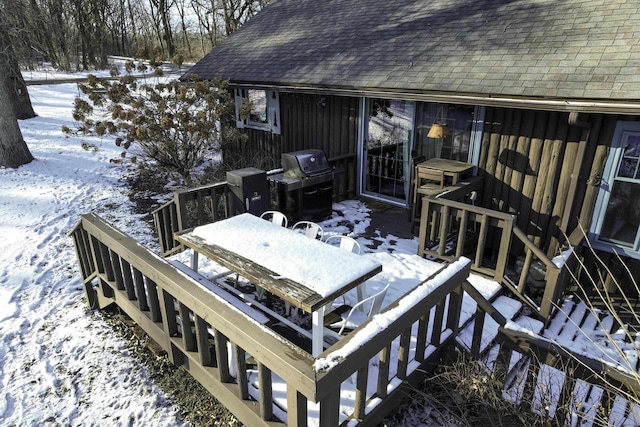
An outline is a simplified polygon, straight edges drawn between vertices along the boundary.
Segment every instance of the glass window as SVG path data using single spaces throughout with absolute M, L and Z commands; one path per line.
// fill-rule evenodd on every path
M 364 176 L 363 188 L 365 193 L 378 195 L 384 199 L 406 202 L 408 181 L 408 166 L 409 155 L 412 138 L 415 103 L 411 101 L 379 99 L 370 99 L 369 104 L 369 110 L 366 133 Z
M 275 91 L 258 89 L 242 89 L 238 88 L 234 90 L 235 100 L 235 104 L 236 124 L 238 128 L 251 128 L 265 131 L 269 131 L 275 134 L 280 134 L 279 94 Z
M 251 89 L 247 91 L 247 98 L 251 106 L 251 110 L 248 119 L 249 123 L 262 124 L 268 123 L 267 99 L 267 95 L 266 91 L 262 90 L 255 90 Z
M 462 161 L 466 162 L 470 160 L 469 156 L 471 144 L 475 108 L 473 106 L 432 103 L 419 103 L 416 114 L 416 132 L 415 155 L 423 155 L 427 158 L 443 158 Z
M 598 242 L 620 249 L 625 254 L 640 257 L 640 123 L 632 122 L 620 122 L 617 127 L 597 201 L 594 221 L 595 227 L 593 231 Z

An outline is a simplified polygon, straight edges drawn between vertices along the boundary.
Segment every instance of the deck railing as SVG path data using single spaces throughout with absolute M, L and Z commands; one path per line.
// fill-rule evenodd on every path
M 175 191 L 171 200 L 152 212 L 158 236 L 162 256 L 167 256 L 185 249 L 173 237 L 174 233 L 228 217 L 228 206 L 227 199 L 229 190 L 225 182 Z
M 183 251 L 183 246 L 172 237 L 174 233 L 222 219 L 227 218 L 229 214 L 228 196 L 229 192 L 226 181 L 213 184 L 175 191 L 172 199 L 152 212 L 160 246 L 161 255 L 165 257 Z M 353 179 L 357 165 L 355 153 L 329 159 L 329 163 L 334 167 L 334 200 L 342 200 L 355 195 L 356 184 Z M 269 171 L 267 175 L 282 172 L 282 169 Z M 275 189 L 271 189 L 272 194 L 276 193 Z
M 411 302 L 409 309 L 403 302 L 392 304 L 379 315 L 387 317 L 388 326 L 371 334 L 366 331 L 374 318 L 326 350 L 316 359 L 238 307 L 240 300 L 220 296 L 220 290 L 212 292 L 191 276 L 185 274 L 94 214 L 84 215 L 72 232 L 86 295 L 91 307 L 102 308 L 115 303 L 166 351 L 172 362 L 188 371 L 246 425 L 333 426 L 344 425 L 354 418 L 362 425 L 374 425 L 397 404 L 406 384 L 417 381 L 434 362 L 439 351 L 457 332 L 461 312 L 462 284 L 469 272 L 469 263 L 442 278 L 424 281 L 406 300 Z M 331 359 L 331 364 L 318 371 L 313 364 Z M 345 408 L 345 395 L 350 414 L 346 419 L 341 415 Z M 374 378 L 375 385 L 369 385 L 369 378 Z
M 583 236 L 578 230 L 570 235 L 567 243 L 572 250 L 563 252 L 564 258 L 550 259 L 515 224 L 516 216 L 441 198 L 433 199 L 423 197 L 419 241 L 419 255 L 450 261 L 463 255 L 468 255 L 474 260 L 472 270 L 493 278 L 511 290 L 519 299 L 537 312 L 541 318 L 547 320 L 580 268 L 579 259 Z M 545 288 L 541 301 L 536 303 L 527 293 L 527 284 L 534 259 L 539 260 L 545 267 Z M 511 245 L 515 237 L 525 246 L 525 258 L 521 269 L 507 271 Z
M 502 394 L 519 404 L 531 405 L 535 401 L 533 397 L 534 393 L 538 394 L 541 404 L 537 412 L 556 408 L 545 415 L 552 419 L 554 425 L 573 425 L 577 419 L 591 419 L 588 425 L 606 424 L 617 396 L 619 401 L 618 413 L 629 422 L 620 425 L 636 425 L 640 421 L 640 417 L 632 406 L 640 400 L 640 385 L 637 374 L 619 369 L 613 365 L 575 352 L 554 342 L 532 335 L 530 332 L 510 329 L 506 318 L 488 301 L 468 283 L 463 283 L 463 289 L 477 302 L 477 311 L 474 317 L 473 338 L 469 351 L 474 359 L 488 364 L 486 368 L 503 388 Z M 497 350 L 491 350 L 491 344 L 481 348 L 481 339 L 487 317 L 492 318 L 498 325 L 498 335 L 492 344 L 497 345 Z M 547 375 L 540 372 L 549 367 L 560 370 L 564 375 L 555 375 L 547 370 Z M 602 392 L 584 392 L 594 386 Z M 597 416 L 600 422 L 593 422 Z M 531 406 L 526 410 L 535 410 Z

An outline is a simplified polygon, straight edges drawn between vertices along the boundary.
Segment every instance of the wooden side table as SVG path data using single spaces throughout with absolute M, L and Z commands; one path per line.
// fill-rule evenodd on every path
M 420 212 L 421 199 L 423 195 L 428 194 L 432 197 L 436 197 L 440 194 L 447 191 L 447 187 L 456 186 L 459 182 L 472 177 L 474 165 L 461 161 L 439 158 L 433 158 L 415 164 L 414 177 L 413 200 L 411 212 L 412 232 L 413 232 L 416 219 Z M 424 185 L 429 187 L 421 190 Z

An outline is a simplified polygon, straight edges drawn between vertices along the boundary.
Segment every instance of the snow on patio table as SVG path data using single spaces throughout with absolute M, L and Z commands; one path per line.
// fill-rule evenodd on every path
M 375 260 L 342 250 L 317 240 L 313 240 L 273 223 L 250 214 L 243 214 L 222 221 L 195 228 L 192 234 L 201 238 L 208 244 L 215 245 L 255 262 L 284 278 L 289 279 L 313 290 L 324 297 L 340 289 L 344 284 L 351 283 L 381 265 Z

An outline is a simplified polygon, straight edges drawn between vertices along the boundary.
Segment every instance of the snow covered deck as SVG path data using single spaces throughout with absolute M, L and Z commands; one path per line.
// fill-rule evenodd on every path
M 150 253 L 97 217 L 84 216 L 74 233 L 87 294 L 100 307 L 115 302 L 134 318 L 167 352 L 172 361 L 188 370 L 246 425 L 303 425 L 322 426 L 375 424 L 397 404 L 397 397 L 403 394 L 407 386 L 421 378 L 446 346 L 454 343 L 492 365 L 507 364 L 505 384 L 513 384 L 524 366 L 537 372 L 546 370 L 548 360 L 567 360 L 577 353 L 555 344 L 545 346 L 545 340 L 540 339 L 541 321 L 521 315 L 522 303 L 504 296 L 496 297 L 502 285 L 470 273 L 471 260 L 461 258 L 448 264 L 434 263 L 416 255 L 417 242 L 387 236 L 363 256 L 383 265 L 382 272 L 366 281 L 371 293 L 391 283 L 382 312 L 314 358 L 299 340 L 292 341 L 278 332 L 280 326 L 275 320 L 257 321 L 258 316 L 237 309 L 237 301 L 209 297 L 199 278 L 187 277 L 169 263 Z M 363 208 L 359 202 L 344 202 L 333 206 L 338 215 L 322 224 L 331 233 L 363 234 L 367 221 L 354 220 L 345 230 L 345 218 Z M 203 261 L 198 269 L 205 279 L 220 276 L 215 264 Z M 638 411 L 631 403 L 622 403 L 625 420 Z M 638 386 L 612 374 L 624 388 L 637 391 Z M 172 262 L 188 262 L 187 254 L 177 254 Z M 370 234 L 360 241 L 366 248 L 376 236 Z M 346 302 L 356 302 L 354 291 L 345 295 Z M 594 405 L 608 406 L 601 399 Z M 537 387 L 525 381 L 523 387 Z
M 378 422 L 397 402 L 396 398 L 409 383 L 422 377 L 424 368 L 456 334 L 459 327 L 476 309 L 463 296 L 462 285 L 469 275 L 469 260 L 463 259 L 448 266 L 429 262 L 415 255 L 384 253 L 362 255 L 377 263 L 383 263 L 383 272 L 366 284 L 371 290 L 390 282 L 393 289 L 388 295 L 385 308 L 367 323 L 328 348 L 316 358 L 278 333 L 258 317 L 237 308 L 237 303 L 209 293 L 202 279 L 185 274 L 170 263 L 156 256 L 96 216 L 86 214 L 73 232 L 87 294 L 96 307 L 103 307 L 114 302 L 136 320 L 147 333 L 164 348 L 174 363 L 187 369 L 247 425 L 277 424 L 279 419 L 288 425 L 337 425 L 356 420 L 367 423 Z M 199 271 L 205 278 L 209 273 L 204 264 Z

